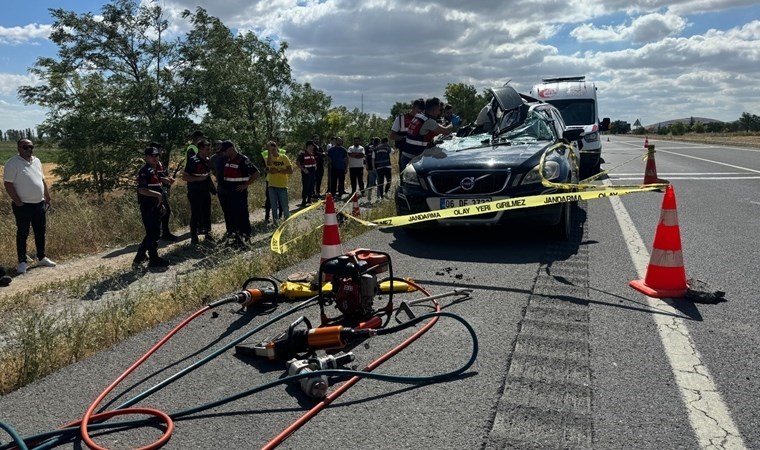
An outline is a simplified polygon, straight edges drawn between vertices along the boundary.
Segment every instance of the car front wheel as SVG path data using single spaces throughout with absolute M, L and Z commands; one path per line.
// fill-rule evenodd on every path
M 564 202 L 560 216 L 560 220 L 558 223 L 551 227 L 550 232 L 553 238 L 560 240 L 566 240 L 570 237 L 571 233 L 572 216 L 573 206 L 572 202 Z

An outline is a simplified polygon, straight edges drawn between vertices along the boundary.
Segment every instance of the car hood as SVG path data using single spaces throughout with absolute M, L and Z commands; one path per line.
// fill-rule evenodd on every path
M 453 137 L 434 147 L 426 149 L 421 156 L 412 163 L 417 171 L 472 169 L 479 167 L 510 168 L 516 169 L 522 167 L 529 169 L 535 166 L 539 162 L 541 155 L 552 142 L 546 141 L 527 143 L 515 142 L 511 144 L 504 144 L 493 146 L 489 144 L 481 144 L 485 140 L 490 141 L 490 134 L 486 133 L 477 135 L 464 137 Z

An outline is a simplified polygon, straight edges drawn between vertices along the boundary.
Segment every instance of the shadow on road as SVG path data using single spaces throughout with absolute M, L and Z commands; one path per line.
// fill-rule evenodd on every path
M 386 231 L 394 234 L 396 240 L 389 245 L 395 250 L 417 258 L 446 261 L 518 264 L 546 262 L 546 244 L 557 240 L 546 227 L 526 225 L 501 225 L 488 227 L 432 227 L 428 230 L 414 230 L 410 232 L 396 227 Z M 564 247 L 562 252 L 552 255 L 557 260 L 565 260 L 577 252 L 579 246 L 593 244 L 593 241 L 580 242 L 587 215 L 584 204 L 580 203 L 578 207 L 574 208 L 571 226 L 571 234 L 566 242 L 578 244 Z

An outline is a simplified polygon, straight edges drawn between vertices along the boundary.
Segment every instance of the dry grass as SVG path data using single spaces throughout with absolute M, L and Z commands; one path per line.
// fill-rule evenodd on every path
M 688 133 L 682 136 L 674 136 L 670 135 L 664 136 L 657 136 L 657 139 L 673 140 L 718 145 L 723 145 L 746 146 L 756 148 L 760 148 L 760 133 Z
M 256 258 L 247 252 L 230 257 L 227 249 L 224 257 L 213 261 L 213 269 L 197 269 L 177 280 L 170 289 L 157 292 L 137 287 L 119 288 L 118 300 L 108 301 L 101 308 L 81 310 L 81 295 L 101 280 L 125 275 L 132 270 L 126 267 L 97 270 L 72 275 L 62 282 L 49 282 L 0 301 L 0 314 L 4 319 L 0 326 L 0 395 L 9 392 L 116 343 L 136 333 L 206 304 L 213 299 L 234 291 L 250 276 L 267 276 L 320 252 L 319 225 L 323 219 L 318 210 L 308 218 L 315 223 L 305 228 L 315 230 L 313 238 L 303 239 L 291 244 L 286 254 L 276 255 L 266 248 L 254 251 Z M 114 247 L 140 242 L 144 233 L 134 191 L 115 192 L 104 199 L 55 190 L 55 179 L 50 177 L 53 205 L 48 217 L 47 238 L 47 254 L 52 258 L 61 261 L 83 255 L 92 255 Z M 15 222 L 9 206 L 8 213 L 0 215 L 0 264 L 7 267 L 16 267 Z M 172 207 L 171 228 L 176 230 L 187 225 L 189 210 L 185 184 L 179 180 L 172 189 L 170 201 Z M 252 212 L 264 206 L 264 183 L 258 180 L 250 187 L 249 207 Z M 290 199 L 301 199 L 301 176 L 297 170 L 290 178 L 289 191 Z M 350 220 L 340 227 L 344 239 L 363 233 L 367 229 Z M 392 201 L 386 201 L 384 205 L 373 209 L 371 217 L 378 218 L 394 214 Z M 221 216 L 217 201 L 213 201 L 213 221 L 220 222 Z M 3 189 L 0 193 L 0 205 L 8 205 L 11 201 Z M 26 252 L 34 254 L 33 237 L 29 238 Z M 46 171 L 52 169 L 53 164 L 45 164 Z
M 322 218 L 317 210 L 308 229 L 316 229 L 314 238 L 303 239 L 291 244 L 287 253 L 282 255 L 272 253 L 266 248 L 254 251 L 255 258 L 248 251 L 230 257 L 229 251 L 225 251 L 224 258 L 215 258 L 211 269 L 199 269 L 177 278 L 170 289 L 157 292 L 143 288 L 129 288 L 119 291 L 118 301 L 110 299 L 103 307 L 83 312 L 77 309 L 76 302 L 70 302 L 69 306 L 50 309 L 61 293 L 79 294 L 96 281 L 98 277 L 115 276 L 120 273 L 92 273 L 60 283 L 52 283 L 10 298 L 0 304 L 0 314 L 5 318 L 0 327 L 0 335 L 3 339 L 0 354 L 0 395 L 9 392 L 105 348 L 109 347 L 134 334 L 209 303 L 213 299 L 238 289 L 247 278 L 254 276 L 265 276 L 283 269 L 318 253 L 321 247 L 317 226 Z M 74 211 L 83 210 L 88 219 L 102 225 L 102 221 L 112 213 L 103 211 L 120 211 L 122 215 L 138 216 L 130 196 L 119 202 L 112 200 L 98 208 L 65 196 L 60 202 L 66 205 L 60 216 L 67 217 Z M 352 221 L 347 221 L 340 228 L 344 240 L 365 232 L 365 228 Z M 394 210 L 392 200 L 370 210 L 370 219 L 392 215 Z M 112 221 L 114 227 L 128 232 L 129 220 Z M 73 222 L 57 221 L 58 228 L 74 227 Z M 263 189 L 259 189 L 259 197 L 252 193 L 253 200 L 263 204 Z M 91 238 L 106 242 L 101 233 L 93 233 Z M 300 195 L 300 187 L 290 190 Z M 140 224 L 137 234 L 143 233 Z M 130 269 L 122 269 L 122 274 Z

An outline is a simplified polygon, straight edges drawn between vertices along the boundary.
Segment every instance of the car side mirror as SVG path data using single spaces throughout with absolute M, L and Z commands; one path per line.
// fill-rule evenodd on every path
M 581 139 L 581 138 L 584 134 L 584 130 L 582 129 L 568 129 L 570 130 L 565 130 L 563 134 L 563 140 L 567 142 L 568 143 Z
M 610 128 L 610 118 L 604 118 L 600 124 L 599 129 L 599 131 L 608 131 Z

